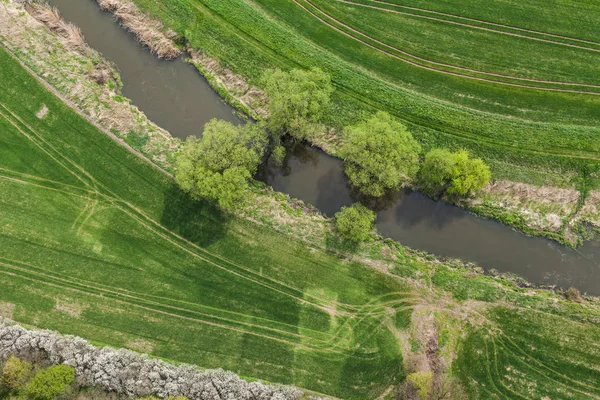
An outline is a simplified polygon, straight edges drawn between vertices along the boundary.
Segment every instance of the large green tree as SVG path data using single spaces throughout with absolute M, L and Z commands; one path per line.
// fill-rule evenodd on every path
M 399 188 L 403 182 L 407 182 L 415 176 L 418 171 L 419 155 L 421 148 L 406 127 L 385 112 L 379 112 L 370 118 L 355 125 L 347 127 L 344 132 L 344 143 L 341 149 L 341 155 L 345 162 L 345 170 L 351 183 L 363 193 L 370 196 L 380 197 L 388 190 L 394 190 Z
M 277 138 L 287 134 L 299 139 L 311 139 L 320 128 L 320 122 L 330 104 L 330 96 L 333 90 L 329 76 L 318 68 L 308 70 L 294 69 L 288 72 L 277 69 L 271 69 L 266 71 L 263 77 L 265 91 L 268 97 L 269 116 L 267 120 L 267 126 Z
M 358 202 L 349 207 L 342 207 L 340 211 L 335 214 L 335 225 L 341 237 L 346 240 L 357 243 L 369 239 L 373 232 L 373 224 L 376 218 L 376 214 Z
M 420 174 L 421 179 L 426 185 L 432 189 L 440 191 L 445 191 L 449 194 L 463 196 L 469 195 L 482 188 L 489 183 L 491 175 L 489 167 L 479 158 L 471 158 L 470 153 L 466 150 L 461 150 L 453 153 L 444 149 L 433 149 L 427 153 Z
M 204 130 L 202 138 L 190 137 L 186 140 L 182 151 L 177 160 L 176 181 L 182 189 L 195 197 L 204 197 L 217 201 L 222 207 L 229 208 L 235 205 L 245 193 L 249 181 L 256 172 L 268 142 L 267 135 L 264 129 L 259 124 L 248 124 L 241 126 L 237 126 L 225 121 L 213 119 L 206 124 Z

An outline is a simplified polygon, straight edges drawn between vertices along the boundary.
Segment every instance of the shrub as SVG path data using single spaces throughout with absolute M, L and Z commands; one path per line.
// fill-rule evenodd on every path
M 374 212 L 368 209 L 360 203 L 356 203 L 350 207 L 342 207 L 341 211 L 335 214 L 335 222 L 337 230 L 342 238 L 357 243 L 369 239 L 373 231 L 373 226 L 376 216 Z
M 436 190 L 445 190 L 450 194 L 465 196 L 473 193 L 488 184 L 491 176 L 489 167 L 479 158 L 470 158 L 469 152 L 465 150 L 461 150 L 453 153 L 444 149 L 434 149 L 427 153 L 426 157 L 420 172 L 420 177 L 424 184 L 430 188 Z
M 32 371 L 32 365 L 29 363 L 11 355 L 4 364 L 2 371 L 2 375 L 0 379 L 0 385 L 9 391 L 13 392 L 23 388 L 30 376 Z
M 573 287 L 569 287 L 565 293 L 566 300 L 567 299 L 571 301 L 581 303 L 583 300 L 581 296 L 581 294 L 579 290 Z
M 328 107 L 330 100 L 330 96 L 333 90 L 329 76 L 318 68 L 307 70 L 294 69 L 288 72 L 277 69 L 271 69 L 266 71 L 263 77 L 265 91 L 268 97 L 269 116 L 267 123 L 270 130 L 279 136 L 287 134 L 300 139 L 310 139 L 318 128 L 320 121 Z
M 58 395 L 65 392 L 70 385 L 75 381 L 75 369 L 66 365 L 58 365 L 56 366 L 52 366 L 37 373 L 25 388 L 25 394 L 27 398 L 34 400 L 53 400 Z
M 407 380 L 411 383 L 418 389 L 418 393 L 421 400 L 426 400 L 428 397 L 432 382 L 432 372 L 416 372 L 407 376 Z

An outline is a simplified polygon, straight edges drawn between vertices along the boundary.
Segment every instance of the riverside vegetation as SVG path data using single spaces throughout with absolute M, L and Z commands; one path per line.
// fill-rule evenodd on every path
M 19 322 L 81 335 L 99 344 L 130 347 L 156 356 L 206 367 L 223 367 L 247 377 L 292 384 L 331 396 L 357 399 L 402 396 L 501 398 L 598 398 L 598 343 L 600 339 L 600 311 L 596 300 L 569 294 L 570 300 L 551 292 L 521 288 L 511 280 L 480 275 L 456 263 L 428 259 L 389 241 L 371 238 L 348 254 L 337 242 L 329 221 L 301 214 L 313 233 L 321 229 L 325 234 L 304 236 L 305 240 L 269 228 L 267 217 L 263 225 L 230 214 L 207 201 L 188 199 L 167 175 L 119 144 L 49 92 L 4 50 L 0 50 L 0 121 L 3 131 L 0 161 L 3 191 L 1 211 L 2 241 L 0 312 Z M 296 209 L 278 215 L 293 219 Z M 251 201 L 264 202 L 259 194 Z
M 492 15 L 483 2 L 474 0 L 468 3 L 453 0 L 444 5 L 426 1 L 408 5 L 400 1 L 344 0 L 262 0 L 249 2 L 242 0 L 169 0 L 158 3 L 147 0 L 132 0 L 138 7 L 176 32 L 189 49 L 202 49 L 204 59 L 217 59 L 228 76 L 235 72 L 254 87 L 266 88 L 262 73 L 269 68 L 300 69 L 319 68 L 330 76 L 334 87 L 331 111 L 325 117 L 326 128 L 311 141 L 336 155 L 343 141 L 343 127 L 355 124 L 378 111 L 385 111 L 405 124 L 426 152 L 434 148 L 465 149 L 490 165 L 493 179 L 500 184 L 490 186 L 484 195 L 457 203 L 479 213 L 498 219 L 530 234 L 547 236 L 574 246 L 580 237 L 580 227 L 598 222 L 598 142 L 598 72 L 594 65 L 600 46 L 596 40 L 594 18 L 600 11 L 597 6 L 580 1 L 564 7 L 548 7 L 542 0 L 529 0 L 526 5 L 512 1 L 496 4 Z M 228 87 L 226 78 L 215 84 L 221 88 Z M 510 181 L 519 183 L 519 191 L 511 190 Z M 204 73 L 208 63 L 195 62 Z M 537 196 L 542 191 L 551 195 Z

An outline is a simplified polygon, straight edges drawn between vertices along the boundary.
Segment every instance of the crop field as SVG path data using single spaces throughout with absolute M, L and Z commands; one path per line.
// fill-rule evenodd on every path
M 541 0 L 516 1 L 508 0 L 494 2 L 494 8 L 484 1 L 409 2 L 385 0 L 169 0 L 162 1 L 134 0 L 140 7 L 159 18 L 189 40 L 192 46 L 204 49 L 259 86 L 261 73 L 268 67 L 320 67 L 332 76 L 336 88 L 334 109 L 328 122 L 336 127 L 347 124 L 376 109 L 387 110 L 409 124 L 414 134 L 425 146 L 466 147 L 490 161 L 497 177 L 511 177 L 533 182 L 554 180 L 552 174 L 539 175 L 539 171 L 577 171 L 598 165 L 600 146 L 598 124 L 600 120 L 600 44 L 596 22 L 600 14 L 600 6 L 581 1 L 549 5 Z
M 246 377 L 286 383 L 345 398 L 373 398 L 403 377 L 402 356 L 395 334 L 398 324 L 409 316 L 416 297 L 409 286 L 358 263 L 348 263 L 318 251 L 311 251 L 306 245 L 243 220 L 220 214 L 212 205 L 189 201 L 167 176 L 128 151 L 78 115 L 42 87 L 6 53 L 0 49 L 0 249 L 0 311 L 21 322 L 83 336 L 98 343 L 137 348 L 157 356 L 207 367 L 222 367 Z M 48 111 L 41 119 L 35 115 L 46 107 Z
M 473 329 L 464 341 L 461 352 L 454 366 L 456 374 L 462 378 L 469 390 L 471 398 L 492 399 L 541 399 L 545 398 L 558 399 L 600 399 L 600 388 L 598 384 L 600 359 L 600 331 L 597 326 L 587 326 L 546 313 L 530 310 L 510 310 L 503 308 L 494 308 L 487 315 L 494 323 L 495 329 Z

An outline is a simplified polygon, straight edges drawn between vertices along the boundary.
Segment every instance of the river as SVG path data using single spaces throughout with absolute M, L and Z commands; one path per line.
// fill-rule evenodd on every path
M 477 216 L 443 201 L 434 201 L 418 192 L 401 191 L 371 206 L 378 211 L 377 228 L 383 236 L 392 238 L 407 246 L 442 256 L 452 257 L 475 263 L 486 269 L 515 273 L 538 285 L 554 285 L 564 288 L 573 286 L 589 294 L 600 295 L 600 243 L 588 241 L 576 251 L 544 238 L 530 238 L 502 224 Z M 80 27 L 88 43 L 118 67 L 124 85 L 123 93 L 153 121 L 179 138 L 201 134 L 203 125 L 212 118 L 225 119 L 235 123 L 243 123 L 231 107 L 224 103 L 194 67 L 179 59 L 171 61 L 159 60 L 137 42 L 134 37 L 119 26 L 111 15 L 101 10 L 94 0 L 52 0 L 66 20 Z M 341 161 L 307 145 L 298 145 L 289 155 L 283 167 L 270 166 L 259 174 L 259 178 L 277 190 L 314 205 L 330 217 L 343 206 L 351 204 L 358 199 L 347 183 Z

